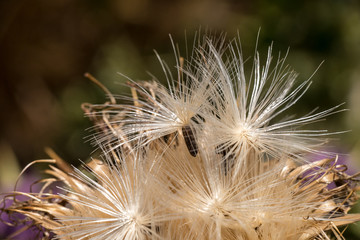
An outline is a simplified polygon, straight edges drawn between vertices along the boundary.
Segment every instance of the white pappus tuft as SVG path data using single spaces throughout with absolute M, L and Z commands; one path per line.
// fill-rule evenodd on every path
M 225 158 L 250 154 L 254 154 L 267 158 L 275 158 L 291 156 L 303 160 L 304 153 L 315 153 L 318 146 L 326 142 L 325 136 L 333 134 L 323 130 L 316 130 L 304 129 L 305 125 L 324 119 L 328 115 L 338 112 L 339 105 L 324 111 L 310 114 L 297 118 L 288 118 L 278 122 L 274 122 L 275 118 L 282 114 L 296 103 L 304 94 L 311 83 L 310 79 L 295 87 L 297 74 L 285 66 L 285 58 L 280 57 L 272 68 L 272 47 L 269 48 L 265 65 L 261 64 L 259 54 L 256 53 L 250 77 L 245 75 L 244 64 L 240 43 L 235 40 L 226 45 L 225 40 L 217 41 L 205 37 L 205 40 L 196 46 L 190 61 L 177 61 L 177 79 L 173 78 L 167 65 L 159 58 L 162 64 L 169 87 L 169 90 L 157 82 L 137 84 L 131 83 L 134 95 L 132 100 L 134 104 L 109 104 L 100 109 L 102 114 L 108 114 L 107 121 L 99 124 L 110 127 L 111 131 L 101 132 L 96 138 L 113 149 L 129 142 L 133 142 L 139 147 L 145 146 L 154 140 L 161 138 L 180 134 L 185 136 L 190 152 L 196 155 L 198 144 L 215 147 Z
M 170 67 L 158 57 L 164 72 L 168 89 L 157 80 L 137 83 L 128 78 L 132 96 L 115 98 L 110 93 L 110 102 L 96 105 L 84 104 L 84 110 L 93 122 L 97 131 L 94 138 L 103 156 L 103 160 L 94 159 L 85 165 L 85 172 L 70 167 L 55 155 L 51 155 L 54 159 L 46 162 L 56 163 L 58 167 L 51 166 L 46 172 L 54 177 L 42 180 L 44 186 L 40 193 L 12 193 L 9 197 L 24 195 L 30 198 L 24 201 L 16 201 L 5 210 L 8 214 L 21 213 L 60 239 L 112 239 L 163 240 L 174 239 L 205 240 L 209 239 L 222 240 L 297 240 L 330 239 L 331 234 L 338 240 L 343 239 L 342 232 L 337 228 L 360 220 L 360 214 L 347 213 L 358 199 L 356 192 L 359 188 L 357 174 L 351 176 L 346 173 L 346 166 L 339 163 L 335 157 L 312 162 L 307 159 L 308 153 L 317 153 L 318 146 L 326 142 L 327 131 L 306 129 L 307 125 L 340 111 L 338 106 L 319 112 L 314 111 L 302 117 L 290 117 L 279 120 L 305 93 L 311 83 L 310 79 L 299 84 L 295 82 L 297 74 L 285 65 L 285 57 L 280 56 L 274 63 L 270 46 L 263 64 L 259 52 L 255 54 L 251 70 L 247 71 L 239 40 L 227 42 L 225 38 L 217 39 L 205 36 L 202 40 L 196 41 L 190 58 L 185 60 L 176 54 L 176 77 L 172 76 Z M 59 180 L 66 186 L 61 195 L 46 190 L 48 186 Z M 94 80 L 108 93 L 106 88 Z M 126 102 L 117 103 L 120 99 Z
M 62 226 L 54 229 L 60 239 L 90 239 L 94 240 L 99 239 L 126 239 L 130 240 L 139 239 L 158 239 L 158 232 L 160 227 L 166 216 L 165 212 L 155 204 L 153 192 L 151 187 L 150 178 L 151 171 L 142 158 L 142 153 L 138 152 L 124 156 L 121 152 L 113 152 L 107 155 L 105 161 L 101 161 L 95 159 L 86 165 L 85 172 L 75 168 L 74 173 L 69 176 L 62 173 L 62 179 L 70 189 L 63 189 L 65 193 L 60 195 L 70 206 L 71 211 L 55 213 L 54 216 Z

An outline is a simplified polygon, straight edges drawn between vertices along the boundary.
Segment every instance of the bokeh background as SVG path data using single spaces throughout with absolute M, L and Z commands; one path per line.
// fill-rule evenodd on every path
M 123 83 L 127 81 L 116 72 L 120 72 L 136 80 L 150 79 L 147 71 L 164 80 L 163 74 L 154 54 L 153 48 L 172 66 L 174 62 L 169 35 L 184 48 L 185 32 L 189 43 L 198 29 L 208 29 L 216 33 L 226 32 L 229 39 L 239 34 L 246 57 L 253 54 L 259 28 L 258 50 L 264 53 L 269 45 L 274 42 L 274 56 L 279 52 L 285 53 L 289 47 L 291 49 L 286 61 L 299 73 L 299 82 L 307 80 L 324 60 L 314 77 L 312 86 L 293 111 L 300 115 L 308 112 L 319 106 L 323 110 L 344 102 L 344 107 L 350 110 L 330 117 L 318 126 L 334 131 L 353 130 L 337 136 L 331 147 L 336 152 L 349 154 L 341 156 L 351 161 L 351 168 L 360 169 L 360 60 L 360 2 L 355 0 L 290 1 L 286 0 L 267 1 L 263 0 L 246 1 L 230 0 L 131 0 L 1 0 L 0 6 L 0 192 L 7 191 L 13 186 L 19 172 L 27 164 L 36 159 L 47 158 L 43 147 L 50 147 L 66 160 L 77 166 L 80 159 L 86 162 L 94 148 L 85 140 L 89 133 L 86 129 L 92 125 L 83 115 L 80 104 L 84 102 L 101 103 L 106 100 L 102 91 L 83 76 L 85 72 L 90 72 L 113 92 L 118 94 L 124 91 Z M 360 239 L 360 227 L 358 223 L 350 227 L 346 234 L 349 239 Z M 7 230 L 0 228 L 0 239 L 4 238 Z

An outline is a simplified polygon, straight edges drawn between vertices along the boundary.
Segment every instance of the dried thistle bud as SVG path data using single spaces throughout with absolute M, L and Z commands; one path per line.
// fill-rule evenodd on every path
M 344 239 L 337 227 L 360 221 L 360 215 L 348 213 L 357 200 L 358 179 L 345 173 L 346 166 L 337 163 L 336 157 L 313 162 L 306 160 L 306 154 L 317 152 L 317 146 L 325 142 L 324 136 L 331 134 L 324 130 L 306 130 L 304 126 L 339 111 L 337 106 L 331 109 L 297 118 L 274 122 L 275 118 L 293 106 L 304 94 L 311 83 L 309 79 L 295 88 L 296 73 L 283 66 L 286 58 L 279 58 L 272 67 L 271 46 L 264 66 L 260 62 L 260 56 L 256 54 L 250 76 L 246 77 L 240 44 L 236 41 L 216 40 L 204 36 L 188 61 L 177 57 L 177 76 L 173 77 L 167 65 L 160 59 L 169 87 L 165 87 L 157 81 L 137 83 L 130 81 L 129 86 L 132 91 L 132 98 L 123 98 L 128 101 L 119 105 L 111 94 L 110 101 L 102 105 L 83 104 L 83 108 L 99 131 L 94 140 L 103 153 L 103 160 L 94 159 L 84 166 L 84 171 L 67 166 L 65 162 L 52 154 L 57 167 L 50 165 L 47 171 L 53 177 L 43 180 L 45 186 L 40 193 L 27 194 L 15 192 L 10 196 L 27 195 L 29 200 L 17 201 L 2 210 L 8 213 L 21 213 L 60 239 L 213 239 L 219 240 L 329 239 L 330 233 L 338 239 Z M 63 183 L 62 193 L 54 193 L 46 189 L 56 181 Z

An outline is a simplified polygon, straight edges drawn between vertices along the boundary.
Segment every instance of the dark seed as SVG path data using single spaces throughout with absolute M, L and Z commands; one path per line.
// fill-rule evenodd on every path
M 187 125 L 183 127 L 182 126 L 182 131 L 186 145 L 188 149 L 190 154 L 194 157 L 196 156 L 198 152 L 198 147 L 195 138 L 194 133 L 191 128 L 191 127 Z

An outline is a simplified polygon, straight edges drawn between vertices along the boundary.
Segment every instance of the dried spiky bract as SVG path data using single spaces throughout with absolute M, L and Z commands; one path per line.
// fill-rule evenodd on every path
M 103 160 L 94 159 L 85 166 L 85 171 L 69 168 L 61 159 L 55 159 L 59 167 L 51 166 L 47 173 L 55 177 L 43 180 L 46 187 L 39 193 L 22 194 L 28 196 L 28 201 L 16 201 L 4 211 L 8 213 L 21 213 L 61 239 L 232 239 L 236 240 L 307 239 L 329 239 L 330 234 L 339 239 L 343 238 L 338 227 L 360 220 L 360 214 L 347 214 L 351 207 L 356 201 L 357 178 L 347 175 L 345 165 L 338 164 L 336 157 L 313 162 L 307 160 L 306 156 L 317 152 L 318 145 L 325 143 L 324 136 L 330 134 L 323 130 L 308 130 L 303 127 L 336 112 L 338 107 L 297 118 L 289 118 L 276 122 L 279 116 L 297 102 L 311 84 L 309 80 L 295 87 L 296 73 L 285 67 L 283 57 L 272 63 L 271 47 L 264 65 L 260 63 L 260 56 L 256 54 L 251 73 L 246 75 L 240 45 L 236 40 L 227 44 L 224 39 L 217 41 L 205 37 L 195 47 L 191 58 L 186 61 L 178 58 L 176 78 L 172 76 L 168 66 L 160 60 L 165 73 L 169 88 L 162 86 L 158 81 L 138 83 L 129 81 L 132 97 L 122 97 L 127 103 L 118 104 L 112 95 L 108 103 L 101 105 L 84 105 L 85 111 L 94 122 L 97 132 L 93 139 L 103 152 Z M 46 190 L 55 179 L 63 183 L 60 193 L 56 194 Z M 15 192 L 12 196 L 21 195 Z

